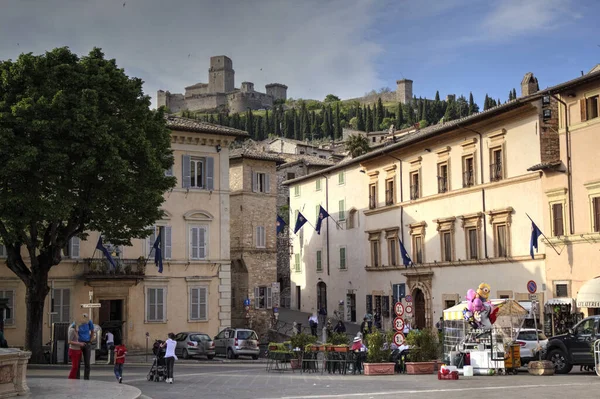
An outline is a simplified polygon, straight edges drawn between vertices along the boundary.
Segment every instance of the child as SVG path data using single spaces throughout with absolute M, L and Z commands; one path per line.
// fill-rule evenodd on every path
M 123 367 L 125 361 L 125 357 L 127 353 L 127 349 L 124 345 L 120 344 L 115 347 L 114 352 L 115 354 L 114 373 L 119 383 L 122 383 L 122 379 Z

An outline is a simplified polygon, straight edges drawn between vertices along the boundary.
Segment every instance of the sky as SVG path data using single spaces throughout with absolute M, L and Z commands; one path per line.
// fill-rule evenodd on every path
M 413 92 L 418 97 L 433 98 L 437 89 L 443 98 L 448 94 L 472 94 L 481 107 L 486 93 L 505 102 L 512 87 L 520 94 L 520 82 L 526 72 L 534 72 L 542 89 L 579 76 L 600 62 L 600 1 L 592 0 L 318 0 L 0 0 L 0 60 L 15 59 L 22 53 L 40 54 L 55 47 L 67 46 L 78 55 L 85 55 L 94 47 L 99 47 L 131 76 L 144 79 L 144 92 L 151 96 L 154 107 L 158 89 L 182 94 L 184 87 L 200 82 L 208 82 L 209 57 L 224 54 L 233 60 L 236 88 L 243 81 L 255 82 L 255 90 L 264 92 L 265 83 L 285 83 L 288 87 L 288 97 L 322 100 L 329 92 L 345 99 L 360 96 L 373 89 L 389 87 L 395 90 L 397 79 L 413 79 Z

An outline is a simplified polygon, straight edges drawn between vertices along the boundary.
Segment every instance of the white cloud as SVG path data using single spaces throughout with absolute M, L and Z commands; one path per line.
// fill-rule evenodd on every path
M 108 57 L 113 58 L 130 74 L 145 79 L 145 91 L 153 97 L 153 104 L 158 88 L 181 93 L 185 86 L 198 82 L 207 82 L 210 56 L 224 54 L 233 59 L 236 87 L 243 81 L 253 81 L 257 90 L 263 91 L 266 83 L 277 82 L 289 85 L 288 96 L 321 99 L 330 92 L 345 98 L 359 95 L 383 84 L 377 78 L 375 60 L 382 50 L 374 41 L 366 38 L 364 33 L 374 21 L 379 6 L 375 0 L 336 0 L 324 2 L 316 0 L 209 1 L 179 0 L 168 2 L 160 0 L 60 0 L 41 2 L 5 0 L 0 18 L 1 29 L 12 34 L 0 36 L 0 59 L 15 58 L 22 52 L 40 53 L 55 47 L 67 45 L 76 53 L 85 54 L 95 46 L 101 47 Z

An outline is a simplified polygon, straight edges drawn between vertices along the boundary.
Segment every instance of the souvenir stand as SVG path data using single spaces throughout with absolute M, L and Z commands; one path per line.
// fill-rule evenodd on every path
M 474 374 L 486 375 L 496 373 L 504 374 L 508 371 L 515 371 L 520 365 L 519 345 L 513 344 L 528 312 L 517 301 L 510 299 L 499 300 L 493 299 L 485 303 L 491 304 L 491 309 L 498 308 L 494 311 L 495 321 L 490 325 L 475 328 L 465 316 L 468 300 L 444 311 L 444 361 L 448 364 L 456 366 L 460 369 L 465 365 L 471 366 Z

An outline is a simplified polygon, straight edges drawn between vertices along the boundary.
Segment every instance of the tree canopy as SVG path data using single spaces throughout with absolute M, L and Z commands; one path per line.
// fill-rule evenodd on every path
M 163 194 L 175 185 L 175 178 L 166 176 L 164 172 L 173 164 L 169 133 L 162 111 L 150 111 L 150 98 L 143 93 L 141 79 L 128 77 L 117 65 L 115 60 L 107 60 L 100 49 L 95 48 L 86 56 L 80 58 L 67 48 L 58 48 L 41 55 L 21 54 L 17 60 L 0 61 L 0 197 L 0 238 L 7 251 L 7 265 L 27 286 L 27 317 L 26 348 L 33 351 L 32 361 L 39 360 L 41 349 L 43 308 L 48 289 L 48 271 L 61 262 L 61 251 L 73 236 L 85 239 L 87 231 L 101 231 L 106 240 L 114 244 L 130 245 L 132 238 L 142 238 L 148 235 L 147 228 L 163 216 L 160 207 L 164 200 Z M 23 259 L 21 250 L 28 253 L 28 261 Z
M 370 150 L 368 139 L 362 135 L 359 134 L 355 135 L 350 135 L 347 139 L 345 145 L 346 149 L 350 154 L 352 158 L 359 156 L 366 153 Z

